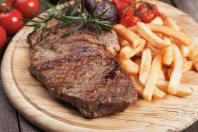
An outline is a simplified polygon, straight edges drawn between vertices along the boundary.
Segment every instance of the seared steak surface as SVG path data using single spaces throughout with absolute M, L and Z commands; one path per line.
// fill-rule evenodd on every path
M 109 33 L 104 33 L 98 37 L 92 32 L 87 29 L 79 30 L 67 37 L 61 37 L 65 32 L 69 31 L 72 27 L 63 28 L 61 29 L 54 26 L 45 32 L 43 40 L 41 38 L 41 34 L 39 31 L 29 34 L 27 41 L 30 46 L 30 62 L 31 60 L 30 70 L 31 74 L 43 84 L 53 96 L 71 104 L 78 109 L 83 116 L 90 118 L 102 116 L 113 113 L 119 112 L 125 110 L 129 105 L 134 103 L 137 99 L 137 95 L 136 91 L 133 87 L 132 81 L 126 73 L 122 71 L 119 64 L 113 57 L 119 49 L 118 37 L 115 32 Z

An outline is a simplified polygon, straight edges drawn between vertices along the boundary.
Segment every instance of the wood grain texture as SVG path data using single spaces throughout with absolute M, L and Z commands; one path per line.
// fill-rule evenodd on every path
M 25 118 L 24 120 L 24 116 L 23 118 L 19 113 L 18 117 L 20 125 L 21 132 L 40 132 L 42 131 L 38 128 L 29 123 Z
M 1 110 L 0 115 L 0 132 L 13 132 L 11 131 L 19 132 L 19 127 L 17 118 L 17 114 L 16 110 L 12 107 L 5 94 L 3 90 L 3 89 L 2 85 L 1 85 L 0 86 L 0 112 Z M 0 48 L 0 60 L 2 60 L 3 54 L 7 46 L 8 45 L 4 46 L 1 50 Z M 10 38 L 9 36 L 7 41 L 8 43 L 11 39 L 11 36 Z M 0 85 L 1 84 L 3 83 L 0 80 Z M 1 76 L 0 79 L 1 80 Z M 11 126 L 12 124 L 12 128 Z
M 176 6 L 180 9 L 189 14 L 198 21 L 198 15 L 197 11 L 198 7 L 198 1 L 196 0 L 173 0 Z
M 194 84 L 192 86 L 195 92 L 192 96 L 185 98 L 180 98 L 172 96 L 168 96 L 162 100 L 155 100 L 151 102 L 147 102 L 141 99 L 139 99 L 135 106 L 131 106 L 124 112 L 95 119 L 89 120 L 84 118 L 74 109 L 69 105 L 55 99 L 50 96 L 45 88 L 32 77 L 30 75 L 28 70 L 29 62 L 29 53 L 28 46 L 26 42 L 26 37 L 33 29 L 25 27 L 15 36 L 5 53 L 2 65 L 2 70 L 3 84 L 8 97 L 16 109 L 26 118 L 36 125 L 45 130 L 58 131 L 66 131 L 71 132 L 75 131 L 88 132 L 105 132 L 110 130 L 115 132 L 148 131 L 179 131 L 189 126 L 197 120 L 198 110 L 198 97 L 197 74 L 190 72 L 184 76 L 183 82 L 190 84 Z M 180 11 L 166 4 L 158 2 L 153 2 L 159 5 L 161 11 L 177 20 L 178 24 L 182 26 L 185 31 L 193 37 L 195 41 L 198 40 L 198 26 L 193 19 Z
M 19 127 L 20 125 L 20 131 L 23 132 L 40 132 L 41 130 L 31 124 L 26 120 L 17 112 Z M 40 8 L 39 14 L 47 10 L 48 8 L 46 5 L 42 4 L 41 3 Z
M 8 100 L 3 91 L 3 89 L 1 85 L 0 88 L 0 112 L 1 110 L 0 115 L 0 132 L 19 132 L 19 128 L 15 109 L 11 106 Z

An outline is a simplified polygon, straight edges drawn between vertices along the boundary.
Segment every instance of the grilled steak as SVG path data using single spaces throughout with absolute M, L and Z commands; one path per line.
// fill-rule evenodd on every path
M 119 112 L 125 110 L 129 105 L 134 103 L 137 99 L 137 95 L 136 91 L 133 87 L 132 81 L 126 73 L 122 71 L 118 62 L 113 57 L 120 48 L 117 35 L 113 32 L 104 33 L 98 37 L 92 32 L 87 29 L 79 30 L 67 37 L 61 37 L 65 32 L 69 31 L 72 27 L 60 28 L 56 25 L 48 29 L 45 33 L 43 39 L 41 39 L 41 32 L 39 31 L 29 34 L 27 41 L 30 46 L 30 59 L 31 63 L 30 70 L 31 74 L 36 78 L 48 89 L 49 93 L 55 97 L 71 104 L 79 110 L 82 115 L 88 118 L 98 117 L 113 113 Z

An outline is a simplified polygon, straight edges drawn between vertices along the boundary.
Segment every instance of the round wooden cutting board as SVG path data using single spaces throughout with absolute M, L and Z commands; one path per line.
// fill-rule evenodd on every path
M 107 131 L 118 132 L 128 132 L 137 131 L 141 132 L 146 131 L 178 131 L 182 130 L 198 120 L 198 74 L 194 72 L 189 72 L 184 74 L 182 81 L 186 84 L 192 85 L 194 92 L 192 96 L 184 98 L 180 98 L 172 96 L 166 96 L 166 98 L 162 100 L 154 100 L 149 102 L 139 99 L 135 105 L 130 107 L 123 112 L 95 119 L 85 119 L 73 108 L 69 105 L 58 100 L 50 96 L 45 88 L 31 76 L 28 70 L 29 64 L 29 52 L 28 45 L 26 42 L 26 37 L 32 30 L 32 28 L 24 27 L 13 39 L 9 45 L 5 53 L 1 69 L 2 75 L 2 79 L 5 91 L 10 101 L 14 106 L 26 119 L 46 131 L 50 131 L 85 132 L 103 132 Z M 175 19 L 182 28 L 198 42 L 198 24 L 190 17 L 186 14 L 171 6 L 161 2 L 153 1 L 153 3 L 157 4 L 162 12 Z

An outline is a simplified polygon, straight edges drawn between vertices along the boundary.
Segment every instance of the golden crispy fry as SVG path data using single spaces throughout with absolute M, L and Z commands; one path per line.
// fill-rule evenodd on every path
M 130 74 L 134 87 L 137 89 L 138 95 L 143 97 L 145 100 L 150 101 L 154 98 L 162 98 L 166 96 L 166 93 L 181 97 L 192 95 L 193 91 L 192 87 L 186 85 L 180 84 L 182 73 L 191 70 L 193 66 L 198 72 L 198 45 L 193 44 L 192 38 L 187 35 L 177 24 L 173 19 L 166 16 L 162 14 L 160 16 L 155 18 L 150 24 L 146 24 L 139 22 L 136 26 L 128 28 L 128 29 L 123 26 L 119 24 L 115 25 L 113 28 L 119 35 L 122 39 L 120 41 L 122 47 L 120 51 L 119 57 L 120 65 L 126 72 Z M 166 64 L 162 67 L 162 64 Z
M 138 30 L 137 26 L 132 26 L 134 27 L 129 27 L 128 29 L 136 33 L 138 33 L 138 32 L 137 28 Z
M 181 84 L 177 86 L 177 91 L 176 96 L 178 96 L 183 97 L 192 95 L 193 91 L 192 87 L 185 85 Z M 166 92 L 168 92 L 168 88 L 169 82 L 168 81 L 164 81 L 160 80 L 157 82 L 157 86 L 162 90 Z
M 143 95 L 144 99 L 149 100 L 147 101 L 151 101 L 154 89 L 155 89 L 156 85 L 159 75 L 160 70 L 162 66 L 162 58 L 159 54 L 158 56 L 154 57 L 154 59 L 153 59 L 149 74 L 149 76 L 144 90 Z
M 161 99 L 165 97 L 166 95 L 166 93 L 158 88 L 159 87 L 155 86 L 154 93 L 153 92 L 153 97 L 157 99 Z
M 115 30 L 122 38 L 127 40 L 133 47 L 137 47 L 141 42 L 141 40 L 139 36 L 135 33 L 132 31 L 131 31 L 122 25 L 120 24 L 115 25 L 113 26 L 113 30 Z
M 187 57 L 188 56 L 190 52 L 189 51 L 189 47 L 187 46 L 180 45 L 179 47 L 183 57 Z
M 158 76 L 159 80 L 166 80 L 165 74 L 164 73 L 162 69 L 159 74 L 159 78 Z
M 134 88 L 136 89 L 139 96 L 144 97 L 142 96 L 144 89 L 144 87 L 140 82 L 137 75 L 133 75 L 129 76 L 131 77 L 133 84 Z M 166 97 L 164 96 L 167 94 L 162 91 L 157 87 L 156 86 L 153 93 L 153 97 L 157 98 L 161 98 Z
M 179 85 L 178 87 L 178 91 L 176 95 L 176 96 L 183 97 L 192 95 L 193 91 L 192 87 L 183 85 Z
M 198 61 L 196 60 L 194 61 L 193 62 L 193 66 L 198 73 Z
M 129 45 L 129 42 L 127 40 L 123 39 L 122 41 L 121 39 L 121 46 L 124 47 Z
M 121 59 L 119 60 L 121 65 L 125 71 L 129 73 L 130 74 L 138 73 L 139 71 L 139 66 L 131 60 L 129 59 L 123 59 L 119 58 Z
M 121 49 L 120 53 L 120 57 L 124 59 L 129 59 L 137 54 L 142 51 L 145 45 L 145 40 L 141 39 L 141 44 L 136 48 L 134 48 L 129 45 L 126 46 Z
M 151 31 L 147 26 L 147 25 L 141 22 L 140 21 L 137 25 L 137 29 L 138 33 L 152 45 L 156 47 L 160 48 L 168 46 L 165 42 L 166 41 L 164 41 Z
M 146 84 L 149 74 L 151 64 L 152 58 L 151 54 L 151 50 L 147 48 L 148 49 L 145 49 L 142 53 L 141 63 L 140 67 L 139 78 L 140 82 L 144 85 Z
M 146 46 L 147 49 L 148 47 L 151 51 L 152 56 L 155 56 L 161 54 L 161 50 L 158 49 L 154 47 L 150 44 L 148 43 Z
M 160 33 L 169 37 L 171 37 L 177 40 L 178 41 L 178 45 L 182 45 L 189 46 L 191 45 L 193 41 L 191 37 L 190 37 L 184 33 L 179 31 L 177 31 L 169 27 L 161 25 L 151 24 L 146 24 L 148 28 L 152 31 L 156 33 Z M 132 31 L 137 32 L 138 30 L 137 26 L 132 27 L 128 28 Z
M 164 21 L 165 25 L 166 25 L 172 28 L 177 31 L 181 31 L 181 28 L 177 25 L 176 21 L 175 21 L 171 18 L 170 17 L 166 17 L 166 19 Z
M 190 60 L 195 60 L 193 59 L 198 58 L 198 45 L 196 44 L 191 44 L 193 45 L 189 46 L 189 56 Z
M 142 95 L 144 88 L 143 86 L 138 79 L 138 76 L 136 75 L 132 75 L 129 77 L 131 77 L 133 84 L 134 87 L 137 91 L 138 95 L 142 97 Z
M 162 25 L 165 23 L 163 21 L 159 16 L 157 17 L 153 20 L 152 19 L 151 24 L 155 24 Z
M 167 65 L 171 65 L 173 61 L 174 56 L 173 55 L 173 49 L 172 44 L 170 39 L 166 38 L 164 38 L 164 40 L 169 46 L 164 49 L 163 56 L 163 63 Z
M 183 61 L 182 72 L 186 72 L 192 69 L 193 65 L 193 62 L 191 61 L 189 61 L 185 59 L 183 59 Z
M 191 45 L 193 41 L 192 42 L 192 38 L 188 36 L 184 33 L 179 31 L 177 31 L 169 27 L 160 25 L 148 24 L 146 25 L 154 32 L 161 33 L 169 37 L 171 37 L 175 39 L 180 43 L 177 44 L 181 45 L 179 44 L 187 46 Z
M 176 45 L 173 45 L 174 57 L 174 64 L 173 71 L 170 78 L 168 89 L 168 93 L 175 95 L 176 95 L 178 86 L 180 83 L 181 78 L 182 74 L 183 59 L 181 53 L 179 49 Z

